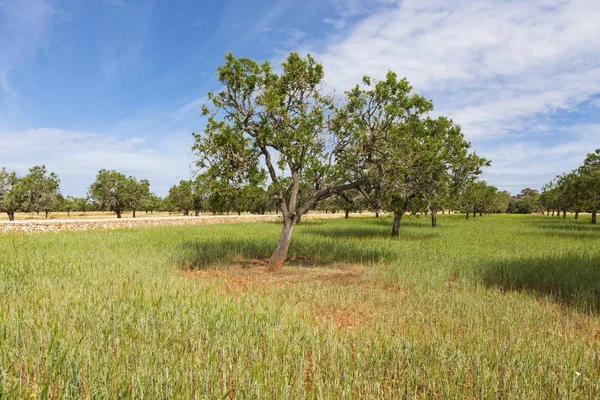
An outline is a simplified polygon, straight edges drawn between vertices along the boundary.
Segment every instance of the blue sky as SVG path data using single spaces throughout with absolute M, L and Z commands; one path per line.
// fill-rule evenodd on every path
M 461 125 L 477 152 L 493 160 L 484 178 L 502 189 L 517 192 L 525 186 L 538 188 L 555 175 L 577 167 L 586 153 L 600 147 L 600 2 L 596 0 L 484 0 L 474 1 L 412 0 L 232 1 L 228 2 L 101 0 L 0 0 L 0 165 L 24 174 L 31 165 L 44 163 L 61 176 L 63 193 L 83 196 L 99 168 L 110 168 L 151 180 L 153 190 L 164 195 L 171 184 L 190 175 L 192 132 L 203 130 L 200 107 L 208 90 L 219 88 L 214 73 L 226 52 L 278 63 L 290 51 L 310 52 L 325 65 L 327 87 L 340 93 L 359 82 L 363 74 L 382 78 L 389 68 L 408 78 L 418 91 L 434 101 L 436 113 L 448 115 Z

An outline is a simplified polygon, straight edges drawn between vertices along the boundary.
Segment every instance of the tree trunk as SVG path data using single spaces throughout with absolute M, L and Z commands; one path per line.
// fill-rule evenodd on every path
M 376 211 L 375 216 L 377 218 L 381 217 L 380 216 L 380 215 L 379 211 Z
M 120 208 L 116 208 L 115 211 L 117 215 L 117 219 L 118 217 L 120 220 L 121 216 L 121 210 Z
M 269 263 L 268 272 L 276 272 L 282 269 L 286 259 L 292 235 L 294 224 L 293 219 L 284 219 L 284 221 L 280 237 L 279 242 L 273 254 L 270 259 Z
M 134 209 L 133 208 L 132 213 L 133 218 L 136 218 L 136 209 Z
M 591 222 L 592 224 L 596 224 L 597 222 L 597 210 L 593 210 L 592 213 L 592 217 Z
M 47 220 L 49 212 L 48 210 L 45 210 L 45 217 Z
M 199 209 L 195 209 L 195 216 L 198 217 L 200 213 L 200 210 Z
M 302 220 L 302 215 L 299 215 L 297 218 L 296 224 L 300 224 Z
M 578 220 L 579 218 L 579 210 L 575 210 L 575 220 Z
M 10 221 L 14 221 L 15 217 L 14 219 L 14 211 L 7 211 L 8 216 L 9 220 Z
M 467 209 L 466 214 L 466 218 L 468 221 L 469 217 L 469 212 Z
M 436 211 L 432 211 L 431 214 L 432 227 L 436 227 L 437 225 L 437 213 Z
M 567 214 L 566 210 L 563 210 L 563 218 L 566 218 L 566 212 Z
M 404 212 L 395 212 L 394 215 L 393 229 L 392 230 L 391 236 L 395 238 L 395 237 L 399 237 L 399 231 L 401 222 Z
M 70 217 L 70 212 L 72 211 L 68 210 L 67 213 L 68 213 L 68 217 Z
M 545 215 L 549 216 L 550 214 L 550 210 L 547 210 L 547 214 Z
M 348 219 L 349 217 L 349 210 L 346 209 L 345 212 L 345 219 Z
M 481 218 L 483 214 L 482 211 L 479 211 L 479 215 Z
M 560 217 L 561 213 L 561 211 L 559 210 L 557 210 L 557 216 Z
M 553 217 L 555 215 L 555 211 L 553 209 L 552 214 Z

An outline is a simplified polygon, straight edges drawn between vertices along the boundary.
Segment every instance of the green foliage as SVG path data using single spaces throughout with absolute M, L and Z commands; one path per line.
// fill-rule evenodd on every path
M 114 211 L 120 219 L 122 210 L 125 208 L 129 197 L 128 189 L 130 185 L 125 175 L 116 171 L 103 169 L 98 172 L 95 182 L 90 186 L 88 194 L 91 200 L 98 205 L 101 209 Z
M 19 179 L 15 172 L 8 172 L 5 167 L 0 170 L 0 212 L 6 212 L 11 220 L 14 219 L 14 213 L 20 209 L 21 202 L 18 183 Z
M 595 152 L 588 154 L 584 161 L 583 165 L 569 173 L 559 176 L 553 181 L 546 184 L 543 188 L 543 192 L 540 196 L 540 203 L 541 207 L 549 212 L 551 210 L 562 211 L 566 214 L 567 211 L 573 211 L 578 215 L 580 211 L 587 210 L 593 212 L 592 223 L 596 223 L 596 216 L 597 212 L 600 208 L 600 149 L 596 149 Z
M 509 213 L 522 214 L 530 214 L 535 212 L 540 209 L 540 195 L 538 191 L 534 189 L 524 188 L 517 196 L 511 197 L 509 204 L 508 211 Z
M 49 173 L 44 165 L 36 166 L 29 169 L 29 173 L 19 180 L 16 185 L 15 190 L 19 199 L 20 204 L 19 209 L 26 212 L 39 212 L 44 211 L 47 215 L 49 211 L 56 210 L 60 204 L 60 200 L 59 185 L 60 181 L 57 175 L 53 172 Z

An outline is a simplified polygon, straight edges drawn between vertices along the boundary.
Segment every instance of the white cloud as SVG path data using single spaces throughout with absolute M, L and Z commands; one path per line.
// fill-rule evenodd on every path
M 570 108 L 600 91 L 600 39 L 600 2 L 593 0 L 560 1 L 556 0 L 534 1 L 505 1 L 449 2 L 442 0 L 406 0 L 393 7 L 373 13 L 359 22 L 343 38 L 338 36 L 317 54 L 325 65 L 329 84 L 339 90 L 345 90 L 359 82 L 362 75 L 383 76 L 387 70 L 391 69 L 408 78 L 418 90 L 433 98 L 438 108 L 462 123 L 471 137 L 496 136 L 504 134 L 515 126 L 516 119 L 561 108 Z
M 596 97 L 600 91 L 600 2 L 596 0 L 493 0 L 467 1 L 425 0 L 388 1 L 386 6 L 370 13 L 350 26 L 345 35 L 332 34 L 327 43 L 308 50 L 324 63 L 327 83 L 338 92 L 349 89 L 367 75 L 382 78 L 389 69 L 408 78 L 418 91 L 434 101 L 437 113 L 448 115 L 461 124 L 467 137 L 475 142 L 476 148 L 492 159 L 494 165 L 486 176 L 501 186 L 528 184 L 539 186 L 548 178 L 575 167 L 594 146 L 599 147 L 598 130 L 584 138 L 573 130 L 557 132 L 554 126 L 538 126 L 544 115 L 554 116 L 557 110 L 564 112 L 576 110 L 586 101 L 591 108 L 600 106 Z M 353 4 L 354 9 L 366 9 L 372 1 Z M 573 143 L 560 145 L 560 151 L 552 148 L 557 141 Z M 548 135 L 551 139 L 540 140 L 539 135 Z M 567 140 L 557 139 L 556 135 L 564 135 Z

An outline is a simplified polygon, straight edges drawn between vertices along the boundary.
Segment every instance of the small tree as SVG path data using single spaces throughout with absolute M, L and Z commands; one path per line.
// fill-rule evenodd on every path
M 132 209 L 132 217 L 135 218 L 136 216 L 136 211 L 142 207 L 143 207 L 147 200 L 150 196 L 150 184 L 148 180 L 143 179 L 138 181 L 135 177 L 131 176 L 126 179 L 124 202 L 127 208 Z
M 192 181 L 188 180 L 181 180 L 178 185 L 173 185 L 169 190 L 169 192 L 165 200 L 171 210 L 177 210 L 181 212 L 185 215 L 189 215 L 190 210 L 194 210 L 194 202 L 192 185 Z
M 597 224 L 597 213 L 600 208 L 600 149 L 596 149 L 595 152 L 588 154 L 583 165 L 580 169 L 581 178 L 581 182 L 583 189 L 583 194 L 586 206 L 592 213 L 591 224 Z
M 90 187 L 88 192 L 90 199 L 98 205 L 103 210 L 110 210 L 116 213 L 117 218 L 121 218 L 123 210 L 127 204 L 128 188 L 129 184 L 125 175 L 113 170 L 108 170 L 103 169 L 98 172 L 95 182 Z
M 20 192 L 18 194 L 18 187 L 19 179 L 15 172 L 8 172 L 5 167 L 0 170 L 0 211 L 6 212 L 10 221 L 14 221 L 15 212 L 19 209 L 22 201 Z
M 45 212 L 46 219 L 50 211 L 58 209 L 60 205 L 60 200 L 59 185 L 60 181 L 58 177 L 54 172 L 48 173 L 44 164 L 30 168 L 29 173 L 18 182 L 19 190 L 22 195 L 22 207 L 24 211 L 40 213 L 41 211 Z

